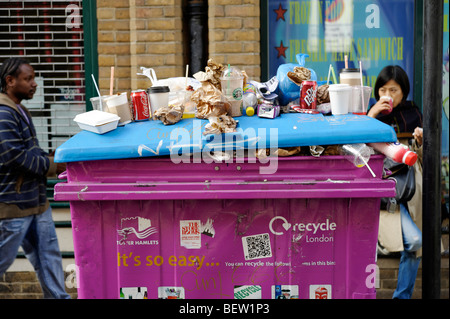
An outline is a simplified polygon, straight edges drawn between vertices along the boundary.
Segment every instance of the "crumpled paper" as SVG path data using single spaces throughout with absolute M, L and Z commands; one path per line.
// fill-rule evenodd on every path
M 296 147 L 290 147 L 274 149 L 258 149 L 255 154 L 257 158 L 261 159 L 265 159 L 269 156 L 276 156 L 285 157 L 294 155 L 299 154 L 301 150 L 301 149 L 300 145 Z
M 184 110 L 184 106 L 181 104 L 176 104 L 165 107 L 163 107 L 154 112 L 153 119 L 156 120 L 160 120 L 162 121 L 164 125 L 171 125 L 176 123 L 180 121 L 182 118 Z
M 195 79 L 201 82 L 208 82 L 214 86 L 220 91 L 221 89 L 221 85 L 220 78 L 225 68 L 222 64 L 216 62 L 212 59 L 207 60 L 207 65 L 205 68 L 205 72 L 201 71 L 200 71 L 193 75 Z
M 329 90 L 329 85 L 325 84 L 320 86 L 319 87 L 317 91 L 317 103 L 320 104 L 325 103 L 329 103 L 330 101 L 329 93 L 328 88 Z
M 222 97 L 222 93 L 213 85 L 208 81 L 203 81 L 201 87 L 194 92 L 191 96 L 191 100 L 197 104 L 197 112 L 196 117 L 202 119 L 206 119 L 211 116 L 220 116 L 228 113 L 231 106 L 229 102 L 225 101 Z
M 304 67 L 294 67 L 293 71 L 289 71 L 287 74 L 287 76 L 291 81 L 299 86 L 300 86 L 302 82 L 310 79 L 311 77 L 311 71 L 308 69 Z
M 213 116 L 209 117 L 209 122 L 210 123 L 206 124 L 205 129 L 203 133 L 204 135 L 213 134 L 218 134 L 235 132 L 236 130 L 237 122 L 231 117 L 227 115 L 224 114 L 216 117 Z
M 205 68 L 205 72 L 200 71 L 194 74 L 194 78 L 201 83 L 201 87 L 196 90 L 191 96 L 191 100 L 197 104 L 197 110 L 196 117 L 202 119 L 207 119 L 210 117 L 217 117 L 226 114 L 230 111 L 231 106 L 225 96 L 223 96 L 221 89 L 221 83 L 220 78 L 223 72 L 226 68 L 221 64 L 216 62 L 212 59 L 209 59 Z M 241 71 L 244 77 L 244 87 L 248 77 L 244 70 Z

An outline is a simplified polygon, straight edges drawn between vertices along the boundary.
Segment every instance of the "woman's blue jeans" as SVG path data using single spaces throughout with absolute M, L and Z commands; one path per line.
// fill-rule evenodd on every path
M 406 207 L 402 204 L 400 204 L 401 223 L 404 249 L 401 253 L 398 276 L 397 287 L 393 295 L 393 298 L 404 299 L 410 299 L 413 292 L 418 269 L 420 262 L 420 258 L 416 258 L 415 252 L 422 247 L 422 234 L 420 230 L 413 221 Z
M 44 298 L 71 298 L 66 292 L 64 286 L 64 274 L 62 266 L 62 260 L 52 216 L 51 207 L 42 214 L 19 218 L 5 219 L 0 219 L 0 277 L 4 273 L 15 260 L 19 247 L 22 246 L 26 256 L 33 266 L 35 270 L 44 294 Z

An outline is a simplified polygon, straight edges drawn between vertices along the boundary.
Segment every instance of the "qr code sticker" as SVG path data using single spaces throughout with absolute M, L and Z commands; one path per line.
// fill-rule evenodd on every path
M 271 249 L 270 238 L 268 233 L 264 233 L 264 234 L 242 237 L 242 241 L 245 260 L 251 260 L 261 258 L 267 258 L 272 257 L 272 253 Z

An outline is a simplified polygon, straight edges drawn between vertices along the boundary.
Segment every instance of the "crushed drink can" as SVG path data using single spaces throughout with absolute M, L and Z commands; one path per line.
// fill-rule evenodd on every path
M 316 110 L 317 104 L 317 97 L 316 99 L 318 85 L 317 87 L 317 81 L 303 81 L 300 88 L 300 108 L 299 112 L 302 112 L 302 110 L 308 111 L 312 110 Z
M 136 91 L 132 91 L 131 96 L 132 107 L 134 120 L 136 121 L 140 121 L 147 120 L 151 119 L 150 108 L 150 103 L 147 92 L 144 90 L 134 90 Z

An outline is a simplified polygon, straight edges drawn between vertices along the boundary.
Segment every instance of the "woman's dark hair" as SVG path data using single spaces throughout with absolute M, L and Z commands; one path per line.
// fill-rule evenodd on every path
M 22 58 L 10 58 L 6 60 L 5 60 L 0 68 L 0 92 L 5 93 L 7 85 L 6 80 L 7 76 L 11 76 L 16 77 L 19 75 L 20 66 L 24 64 L 30 64 L 30 62 Z
M 393 80 L 398 83 L 402 90 L 403 96 L 402 102 L 405 102 L 409 94 L 410 90 L 409 78 L 405 71 L 398 65 L 392 66 L 387 66 L 381 70 L 377 78 L 375 85 L 374 91 L 375 99 L 378 101 L 380 97 L 379 94 L 379 89 L 385 85 L 388 81 Z

